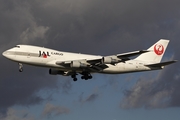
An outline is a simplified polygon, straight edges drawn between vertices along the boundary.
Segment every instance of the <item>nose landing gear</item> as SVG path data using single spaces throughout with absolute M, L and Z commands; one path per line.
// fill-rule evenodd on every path
M 19 63 L 19 72 L 23 72 L 23 64 Z

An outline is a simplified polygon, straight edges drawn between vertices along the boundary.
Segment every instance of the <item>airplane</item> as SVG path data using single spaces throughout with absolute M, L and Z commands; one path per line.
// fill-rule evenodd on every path
M 164 39 L 160 39 L 160 40 L 150 47 L 149 49 L 130 52 L 125 53 L 106 56 L 90 55 L 86 54 L 74 53 L 59 51 L 47 48 L 29 45 L 17 45 L 14 47 L 10 49 L 3 52 L 2 55 L 7 58 L 13 61 L 18 62 L 19 66 L 19 72 L 23 72 L 23 64 L 26 64 L 36 66 L 45 67 L 49 68 L 49 74 L 53 75 L 57 75 L 70 76 L 72 77 L 74 81 L 78 81 L 76 75 L 81 74 L 81 79 L 86 79 L 84 80 L 92 79 L 92 77 L 91 73 L 117 74 L 127 73 L 134 72 L 147 71 L 163 69 L 164 67 L 165 66 L 176 62 L 178 60 L 174 60 L 165 62 L 161 62 L 161 60 L 164 54 L 169 42 L 169 40 Z M 131 59 L 130 58 L 130 57 L 135 57 Z

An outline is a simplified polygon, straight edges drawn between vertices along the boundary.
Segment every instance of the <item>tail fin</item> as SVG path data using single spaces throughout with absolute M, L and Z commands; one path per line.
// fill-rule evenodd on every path
M 169 40 L 161 39 L 153 45 L 147 50 L 151 52 L 144 53 L 139 56 L 136 58 L 134 59 L 136 60 L 145 61 L 155 63 L 159 63 L 161 60 L 164 54 L 169 42 Z

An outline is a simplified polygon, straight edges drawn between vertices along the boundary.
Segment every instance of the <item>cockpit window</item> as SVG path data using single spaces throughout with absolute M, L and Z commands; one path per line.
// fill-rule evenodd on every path
M 16 48 L 20 48 L 20 46 L 15 46 Z

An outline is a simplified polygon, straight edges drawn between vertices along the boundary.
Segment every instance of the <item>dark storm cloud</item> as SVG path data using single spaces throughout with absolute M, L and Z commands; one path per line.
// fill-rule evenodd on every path
M 126 90 L 124 94 L 125 94 L 125 96 L 120 105 L 123 108 L 138 108 L 142 107 L 149 108 L 157 108 L 176 107 L 180 107 L 180 101 L 179 103 L 180 97 L 180 93 L 178 92 L 180 89 L 178 85 L 180 84 L 179 76 L 180 76 L 179 71 L 180 73 L 179 69 L 176 69 L 174 71 L 174 67 L 170 67 L 165 69 L 161 72 L 159 74 L 156 78 L 152 79 L 145 78 L 139 79 L 135 85 L 129 90 Z M 173 72 L 176 71 L 177 70 L 177 72 Z
M 21 75 L 18 71 L 18 67 L 17 63 L 12 62 L 6 59 L 2 56 L 0 56 L 1 61 L 1 65 L 0 88 L 0 97 L 1 95 L 0 104 L 0 112 L 5 113 L 8 107 L 15 105 L 23 105 L 28 106 L 40 103 L 47 99 L 37 94 L 40 90 L 45 89 L 57 89 L 63 86 L 63 90 L 67 91 L 71 87 L 69 81 L 64 81 L 58 84 L 57 77 L 48 75 L 48 69 L 40 69 L 40 68 L 24 66 L 24 71 Z M 1 8 L 0 17 L 0 54 L 5 50 L 10 48 L 17 44 L 34 44 L 38 43 L 42 45 L 42 46 L 46 44 L 46 34 L 49 29 L 49 27 L 38 24 L 36 19 L 34 15 L 32 14 L 31 9 L 33 9 L 30 2 L 18 0 L 10 1 L 0 0 L 0 10 Z
M 161 38 L 165 38 L 175 40 L 174 31 L 171 30 L 175 28 L 179 21 L 178 18 L 178 14 L 177 10 L 179 7 L 178 5 L 179 1 L 174 0 L 169 2 L 169 0 L 162 1 L 162 0 L 157 1 L 153 0 L 144 1 L 142 0 L 132 1 L 134 0 L 116 0 L 112 1 L 104 0 L 94 0 L 90 1 L 86 0 L 71 0 L 63 1 L 51 0 L 47 0 L 42 2 L 40 1 L 36 2 L 32 2 L 33 9 L 31 9 L 32 14 L 37 17 L 36 21 L 37 23 L 49 28 L 47 33 L 48 45 L 58 49 L 77 52 L 81 52 L 99 54 L 111 54 L 135 50 L 139 49 L 139 47 L 144 48 L 143 44 L 147 45 L 151 44 Z M 110 51 L 105 51 L 106 48 Z M 137 43 L 137 46 L 133 45 Z M 95 49 L 89 49 L 93 47 Z
M 170 39 L 171 48 L 169 49 L 174 52 L 179 51 L 179 41 L 180 35 L 178 31 L 180 31 L 179 8 L 180 0 L 145 0 L 115 0 L 111 1 L 107 0 L 40 0 L 16 0 L 10 1 L 4 0 L 0 0 L 0 52 L 17 44 L 33 44 L 62 50 L 95 54 L 111 54 L 118 53 L 140 49 L 145 49 L 148 45 L 153 43 L 159 39 L 162 38 Z M 47 75 L 47 69 L 43 69 L 31 67 L 26 67 L 23 74 L 17 73 L 17 64 L 13 63 L 0 56 L 2 69 L 0 79 L 0 97 L 1 95 L 0 103 L 1 109 L 5 109 L 16 104 L 25 105 L 30 105 L 39 103 L 45 99 L 35 93 L 44 88 L 50 88 L 52 89 L 57 88 L 57 77 Z M 166 80 L 159 82 L 165 82 L 169 78 L 179 81 L 179 70 L 175 65 L 172 69 L 172 74 L 162 78 Z M 171 91 L 172 99 L 174 106 L 178 105 L 179 98 L 177 91 Z M 66 88 L 65 92 L 71 88 L 71 82 L 67 81 L 61 83 L 60 87 Z M 95 94 L 90 96 L 85 100 L 94 100 L 99 95 Z M 174 58 L 179 59 L 180 57 L 178 53 L 174 53 Z M 129 93 L 127 97 L 131 94 Z

